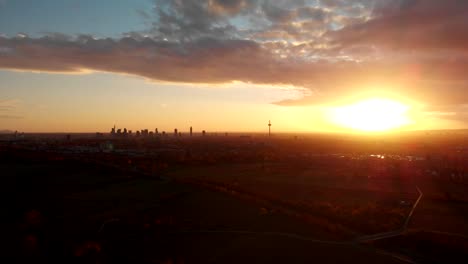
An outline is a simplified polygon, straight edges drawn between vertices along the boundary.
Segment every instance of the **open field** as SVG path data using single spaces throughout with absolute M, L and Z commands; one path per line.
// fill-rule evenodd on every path
M 466 202 L 441 200 L 424 199 L 416 210 L 410 227 L 423 230 L 430 230 L 446 232 L 460 234 L 468 237 L 468 228 L 466 224 L 468 221 L 468 203 Z
M 327 224 L 336 224 L 348 230 L 348 235 L 369 234 L 398 229 L 402 224 L 410 208 L 400 205 L 401 201 L 412 203 L 417 197 L 416 189 L 411 182 L 404 182 L 397 184 L 391 180 L 383 179 L 372 179 L 356 176 L 347 177 L 339 174 L 334 169 L 328 170 L 308 167 L 304 168 L 293 167 L 288 170 L 285 165 L 267 164 L 263 170 L 261 164 L 232 164 L 230 165 L 190 168 L 183 170 L 178 170 L 168 174 L 169 176 L 179 180 L 195 184 L 208 185 L 218 189 L 238 196 L 242 194 L 270 202 L 270 206 L 274 209 L 286 210 L 307 217 L 326 219 Z
M 401 236 L 395 237 L 382 240 L 371 243 L 374 246 L 389 251 L 409 256 L 418 263 L 466 263 L 468 260 L 468 237 L 429 231 L 411 231 Z
M 97 260 L 110 263 L 117 260 L 130 263 L 157 263 L 169 260 L 191 263 L 234 263 L 245 260 L 264 263 L 276 260 L 301 263 L 318 257 L 327 259 L 332 263 L 339 263 L 348 258 L 361 259 L 370 263 L 397 263 L 391 258 L 352 247 L 316 243 L 286 236 L 281 234 L 298 234 L 302 237 L 329 240 L 336 239 L 336 235 L 292 217 L 281 214 L 264 214 L 261 207 L 227 195 L 169 181 L 125 177 L 116 172 L 60 161 L 51 162 L 11 159 L 2 161 L 0 166 L 6 173 L 3 179 L 11 188 L 3 188 L 4 195 L 10 196 L 9 221 L 13 249 L 12 254 L 25 261 L 34 259 L 48 262 L 75 261 L 86 264 Z M 271 251 L 281 251 L 274 259 Z

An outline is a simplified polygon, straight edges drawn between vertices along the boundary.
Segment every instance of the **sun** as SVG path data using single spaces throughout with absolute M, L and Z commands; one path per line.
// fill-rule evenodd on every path
M 400 102 L 394 100 L 382 98 L 371 98 L 347 105 L 336 107 L 331 110 L 331 122 L 339 126 L 361 131 L 372 132 L 387 131 L 411 124 L 412 122 L 408 115 L 408 111 L 410 107 Z

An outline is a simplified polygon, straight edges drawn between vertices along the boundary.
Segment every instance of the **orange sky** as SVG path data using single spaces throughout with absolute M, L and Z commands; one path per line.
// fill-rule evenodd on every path
M 455 0 L 383 1 L 379 0 L 329 1 L 199 0 L 173 1 L 152 0 L 87 2 L 78 6 L 55 0 L 45 0 L 40 3 L 26 4 L 22 1 L 5 1 L 0 7 L 0 129 L 46 132 L 59 131 L 107 131 L 114 123 L 134 129 L 159 127 L 166 130 L 190 125 L 212 131 L 263 131 L 268 120 L 273 120 L 276 131 L 344 131 L 353 126 L 329 117 L 330 113 L 345 106 L 373 98 L 390 99 L 407 106 L 406 124 L 399 129 L 452 129 L 468 127 L 468 77 L 464 71 L 468 66 L 467 39 L 468 17 L 468 2 Z

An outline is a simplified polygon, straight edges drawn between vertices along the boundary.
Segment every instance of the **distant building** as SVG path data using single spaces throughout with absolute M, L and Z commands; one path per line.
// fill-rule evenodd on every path
M 190 136 L 194 135 L 193 134 L 193 130 L 191 125 L 190 130 Z
M 176 127 L 174 130 L 174 136 L 177 136 L 178 134 L 178 130 Z
M 204 129 L 202 132 L 202 136 L 205 136 L 206 135 L 206 131 Z
M 114 146 L 112 142 L 107 141 L 107 142 L 101 144 L 100 147 L 101 151 L 106 152 L 110 152 L 114 151 Z

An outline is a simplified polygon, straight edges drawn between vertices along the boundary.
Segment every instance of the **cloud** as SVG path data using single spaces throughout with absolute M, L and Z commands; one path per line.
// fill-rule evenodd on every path
M 232 15 L 237 14 L 242 11 L 251 7 L 256 4 L 256 0 L 209 0 L 208 3 L 208 9 L 209 11 L 218 15 Z
M 159 41 L 148 38 L 141 37 L 137 39 L 128 37 L 116 40 L 112 39 L 98 39 L 88 36 L 82 36 L 69 40 L 47 36 L 42 38 L 36 39 L 25 37 L 17 38 L 0 38 L 0 46 L 14 50 L 10 53 L 1 55 L 0 68 L 11 69 L 56 72 L 76 72 L 84 69 L 137 75 L 156 80 L 175 82 L 202 83 L 221 83 L 235 81 L 240 81 L 264 84 L 291 84 L 299 86 L 307 86 L 321 80 L 323 74 L 343 74 L 343 69 L 352 69 L 358 67 L 357 63 L 344 61 L 334 62 L 324 60 L 312 62 L 301 60 L 293 53 L 290 57 L 286 54 L 272 52 L 262 44 L 252 40 L 201 38 L 190 42 L 181 42 Z M 293 51 L 296 46 L 283 46 L 285 50 Z
M 11 115 L 6 115 L 0 114 L 0 119 L 21 119 L 25 118 L 23 116 Z
M 34 70 L 56 72 L 72 72 L 84 69 L 122 73 L 138 75 L 155 80 L 182 82 L 209 83 L 228 82 L 234 80 L 240 80 L 256 82 L 267 82 L 267 78 L 254 74 L 255 67 L 264 66 L 273 63 L 262 48 L 256 42 L 245 40 L 225 40 L 206 38 L 201 38 L 188 43 L 157 41 L 147 38 L 136 39 L 132 38 L 123 38 L 118 40 L 108 39 L 95 39 L 91 37 L 83 36 L 71 41 L 46 37 L 39 39 L 22 38 L 0 39 L 0 46 L 13 49 L 13 54 L 0 55 L 0 68 L 27 70 Z
M 463 104 L 459 105 L 455 104 L 446 105 L 442 105 L 438 104 L 440 105 L 429 105 L 423 109 L 425 115 L 431 117 L 435 117 L 440 119 L 449 120 L 455 121 L 468 122 L 468 104 Z
M 21 101 L 16 99 L 3 99 L 5 100 L 0 100 L 0 112 L 3 112 L 15 110 L 19 105 Z
M 468 1 L 450 0 L 443 1 L 433 0 L 406 0 L 404 1 L 388 1 L 373 11 L 374 18 L 364 23 L 358 24 L 333 32 L 329 32 L 329 35 L 337 45 L 345 47 L 358 44 L 373 45 L 377 46 L 383 49 L 394 50 L 426 50 L 429 52 L 436 52 L 441 49 L 466 51 L 468 40 L 467 28 L 468 22 Z
M 207 0 L 203 1 L 195 0 L 176 0 L 172 1 L 156 0 L 153 12 L 154 16 L 149 16 L 144 12 L 144 18 L 151 20 L 152 27 L 146 32 L 154 38 L 162 40 L 166 39 L 172 41 L 190 41 L 199 38 L 229 38 L 237 35 L 237 29 L 229 21 L 229 17 L 248 11 L 255 6 L 256 1 L 252 0 Z
M 24 118 L 23 116 L 19 115 L 16 113 L 21 101 L 17 99 L 3 99 L 5 100 L 0 100 L 0 119 L 20 119 Z
M 274 53 L 275 49 L 272 45 L 267 49 L 263 44 L 250 40 L 225 40 L 205 38 L 186 43 L 153 40 L 148 38 L 98 39 L 87 36 L 81 36 L 70 40 L 60 38 L 46 37 L 38 39 L 26 38 L 0 38 L 0 46 L 12 49 L 13 53 L 1 55 L 0 68 L 57 72 L 75 72 L 84 69 L 137 75 L 156 80 L 175 82 L 200 83 L 222 83 L 234 81 L 240 81 L 264 84 L 289 84 L 312 89 L 328 96 L 335 96 L 352 91 L 358 85 L 385 83 L 397 83 L 413 88 L 409 93 L 424 97 L 433 96 L 432 100 L 444 100 L 456 102 L 468 101 L 468 93 L 464 92 L 468 83 L 468 79 L 464 71 L 468 65 L 468 58 L 434 58 L 430 59 L 410 56 L 409 55 L 395 61 L 373 61 L 359 62 L 342 59 L 303 60 L 296 54 L 283 56 Z M 301 50 L 294 50 L 295 46 L 277 46 L 293 53 Z

